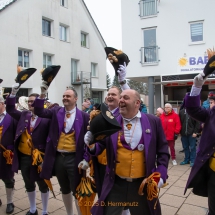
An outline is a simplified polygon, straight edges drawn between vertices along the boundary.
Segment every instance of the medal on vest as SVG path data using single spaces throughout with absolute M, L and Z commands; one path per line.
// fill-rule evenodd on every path
M 143 144 L 139 144 L 138 146 L 138 150 L 141 151 L 145 150 L 144 149 L 144 145 Z

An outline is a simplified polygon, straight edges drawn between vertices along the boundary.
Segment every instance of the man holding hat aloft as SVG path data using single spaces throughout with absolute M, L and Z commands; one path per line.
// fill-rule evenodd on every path
M 14 140 L 16 128 L 16 121 L 6 112 L 5 107 L 4 99 L 0 93 L 0 179 L 2 179 L 5 185 L 7 201 L 6 213 L 9 214 L 13 213 L 14 209 L 13 198 L 15 179 L 14 181 L 14 173 L 12 170 L 12 163 L 14 147 Z
M 16 95 L 20 86 L 24 83 L 32 73 L 36 71 L 36 69 L 28 69 L 20 72 L 16 78 L 17 83 L 12 86 L 12 90 L 10 96 L 6 100 L 6 109 L 8 113 L 12 117 L 18 122 L 14 142 L 15 142 L 14 157 L 13 156 L 12 170 L 17 173 L 20 168 L 22 175 L 30 204 L 30 208 L 26 215 L 38 215 L 36 204 L 36 198 L 35 181 L 38 185 L 39 189 L 41 193 L 42 207 L 42 215 L 46 215 L 49 213 L 47 211 L 49 195 L 49 190 L 47 185 L 38 172 L 38 166 L 42 164 L 39 161 L 39 157 L 42 158 L 45 152 L 47 135 L 48 136 L 50 120 L 41 118 L 36 115 L 32 106 L 32 105 L 38 94 L 33 94 L 29 95 L 28 100 L 28 110 L 19 111 L 15 109 Z M 28 71 L 30 71 L 30 75 L 29 75 Z
M 215 109 L 214 105 L 215 95 L 213 94 L 209 97 L 210 105 L 210 109 L 206 109 L 200 106 L 200 93 L 203 86 L 207 78 L 215 69 L 215 54 L 214 50 L 211 57 L 211 51 L 208 50 L 209 60 L 205 67 L 203 71 L 195 77 L 193 81 L 193 85 L 190 93 L 185 96 L 184 102 L 184 106 L 188 114 L 195 119 L 203 123 L 204 123 L 204 127 L 196 157 L 195 162 L 192 168 L 185 189 L 185 193 L 188 188 L 193 188 L 193 193 L 200 196 L 208 197 L 208 205 L 209 211 L 208 215 L 215 215 L 215 134 L 214 130 L 215 116 Z
M 119 110 L 121 115 L 117 118 L 118 123 L 121 125 L 122 129 L 99 143 L 95 143 L 95 145 L 88 150 L 92 156 L 96 156 L 102 152 L 105 147 L 107 151 L 107 167 L 100 197 L 91 211 L 93 215 L 98 215 L 121 214 L 125 206 L 127 206 L 132 214 L 161 215 L 161 210 L 158 198 L 151 200 L 147 200 L 147 196 L 149 193 L 144 188 L 144 195 L 139 195 L 138 191 L 142 181 L 156 171 L 160 177 L 152 180 L 156 182 L 156 187 L 161 187 L 167 178 L 167 172 L 169 157 L 168 146 L 162 127 L 160 120 L 156 117 L 151 115 L 140 113 L 139 109 L 140 105 L 140 96 L 138 92 L 129 89 L 123 91 L 120 96 L 119 105 Z M 88 145 L 93 142 L 97 142 L 94 139 L 94 134 L 88 131 L 85 136 L 85 143 Z M 132 202 L 136 203 L 132 207 Z M 156 209 L 153 208 L 156 203 Z
M 46 81 L 43 81 L 41 85 L 41 94 L 39 98 L 35 100 L 34 106 L 36 114 L 41 117 L 50 119 L 51 123 L 49 131 L 49 135 L 47 139 L 47 153 L 45 154 L 42 171 L 40 176 L 45 179 L 50 179 L 54 173 L 57 177 L 62 193 L 62 198 L 66 209 L 67 215 L 73 215 L 72 200 L 72 195 L 75 196 L 76 188 L 80 182 L 83 175 L 79 174 L 78 164 L 82 161 L 83 168 L 86 169 L 89 167 L 87 160 L 90 159 L 86 156 L 85 158 L 85 146 L 83 138 L 87 130 L 88 123 L 90 115 L 80 110 L 76 107 L 76 103 L 78 98 L 77 92 L 73 89 L 69 89 L 64 92 L 62 100 L 64 107 L 56 106 L 51 109 L 44 109 L 44 99 L 46 95 L 48 88 Z M 78 211 L 77 201 L 75 201 Z M 84 157 L 84 162 L 82 160 Z

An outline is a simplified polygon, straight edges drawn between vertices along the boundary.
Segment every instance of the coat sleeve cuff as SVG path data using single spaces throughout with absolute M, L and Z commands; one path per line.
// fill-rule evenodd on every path
M 200 105 L 200 95 L 195 96 L 191 96 L 188 94 L 187 94 L 184 101 L 185 101 L 185 105 L 183 106 L 188 107 L 199 107 Z

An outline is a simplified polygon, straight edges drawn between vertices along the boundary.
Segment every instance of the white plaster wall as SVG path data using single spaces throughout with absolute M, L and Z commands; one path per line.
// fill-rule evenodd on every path
M 31 50 L 30 57 L 30 67 L 38 68 L 36 72 L 27 82 L 22 85 L 22 88 L 29 88 L 29 93 L 34 92 L 39 92 L 40 90 L 41 77 L 40 72 L 43 66 L 43 53 L 53 54 L 52 63 L 54 65 L 61 65 L 61 69 L 55 79 L 52 83 L 49 90 L 49 98 L 53 101 L 57 102 L 61 104 L 62 95 L 67 86 L 71 85 L 71 59 L 73 58 L 79 60 L 79 71 L 91 72 L 91 62 L 98 64 L 98 77 L 93 79 L 93 87 L 103 90 L 106 85 L 106 55 L 104 51 L 105 44 L 101 38 L 96 28 L 88 14 L 82 0 L 68 0 L 68 8 L 60 7 L 60 0 L 19 0 L 0 12 L 0 27 L 1 31 L 0 36 L 0 77 L 4 80 L 1 86 L 4 87 L 11 87 L 17 74 L 16 73 L 16 66 L 18 62 L 18 48 L 21 48 Z M 53 33 L 51 37 L 43 36 L 42 33 L 42 16 L 53 20 L 53 25 L 52 27 Z M 59 40 L 59 24 L 61 23 L 69 26 L 69 42 L 64 42 Z M 87 32 L 89 35 L 89 48 L 85 48 L 81 47 L 81 31 Z M 80 98 L 81 95 L 80 87 L 76 87 Z M 79 108 L 82 102 L 79 98 L 78 104 Z

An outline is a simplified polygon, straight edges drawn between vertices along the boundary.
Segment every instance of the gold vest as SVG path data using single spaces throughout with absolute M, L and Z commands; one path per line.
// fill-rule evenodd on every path
M 75 135 L 75 130 L 74 132 L 67 134 L 66 134 L 62 132 L 61 133 L 58 143 L 57 149 L 60 150 L 64 150 L 70 152 L 76 152 L 76 148 Z
M 2 138 L 3 126 L 4 125 L 0 126 L 0 140 Z
M 144 177 L 146 173 L 145 156 L 144 149 L 143 151 L 133 150 L 129 150 L 123 147 L 123 146 L 120 140 L 120 135 L 118 135 L 117 154 L 116 170 L 116 174 L 121 177 L 130 178 L 139 178 Z
M 32 153 L 33 146 L 32 141 L 31 134 L 30 136 L 28 132 L 26 128 L 25 133 L 24 131 L 21 135 L 21 138 L 18 146 L 18 150 L 22 153 L 27 155 L 31 155 Z
M 97 156 L 98 160 L 99 163 L 103 165 L 107 165 L 107 159 L 106 154 L 106 150 L 105 148 L 101 154 Z
M 215 171 L 215 152 L 209 160 L 209 167 L 214 171 Z

